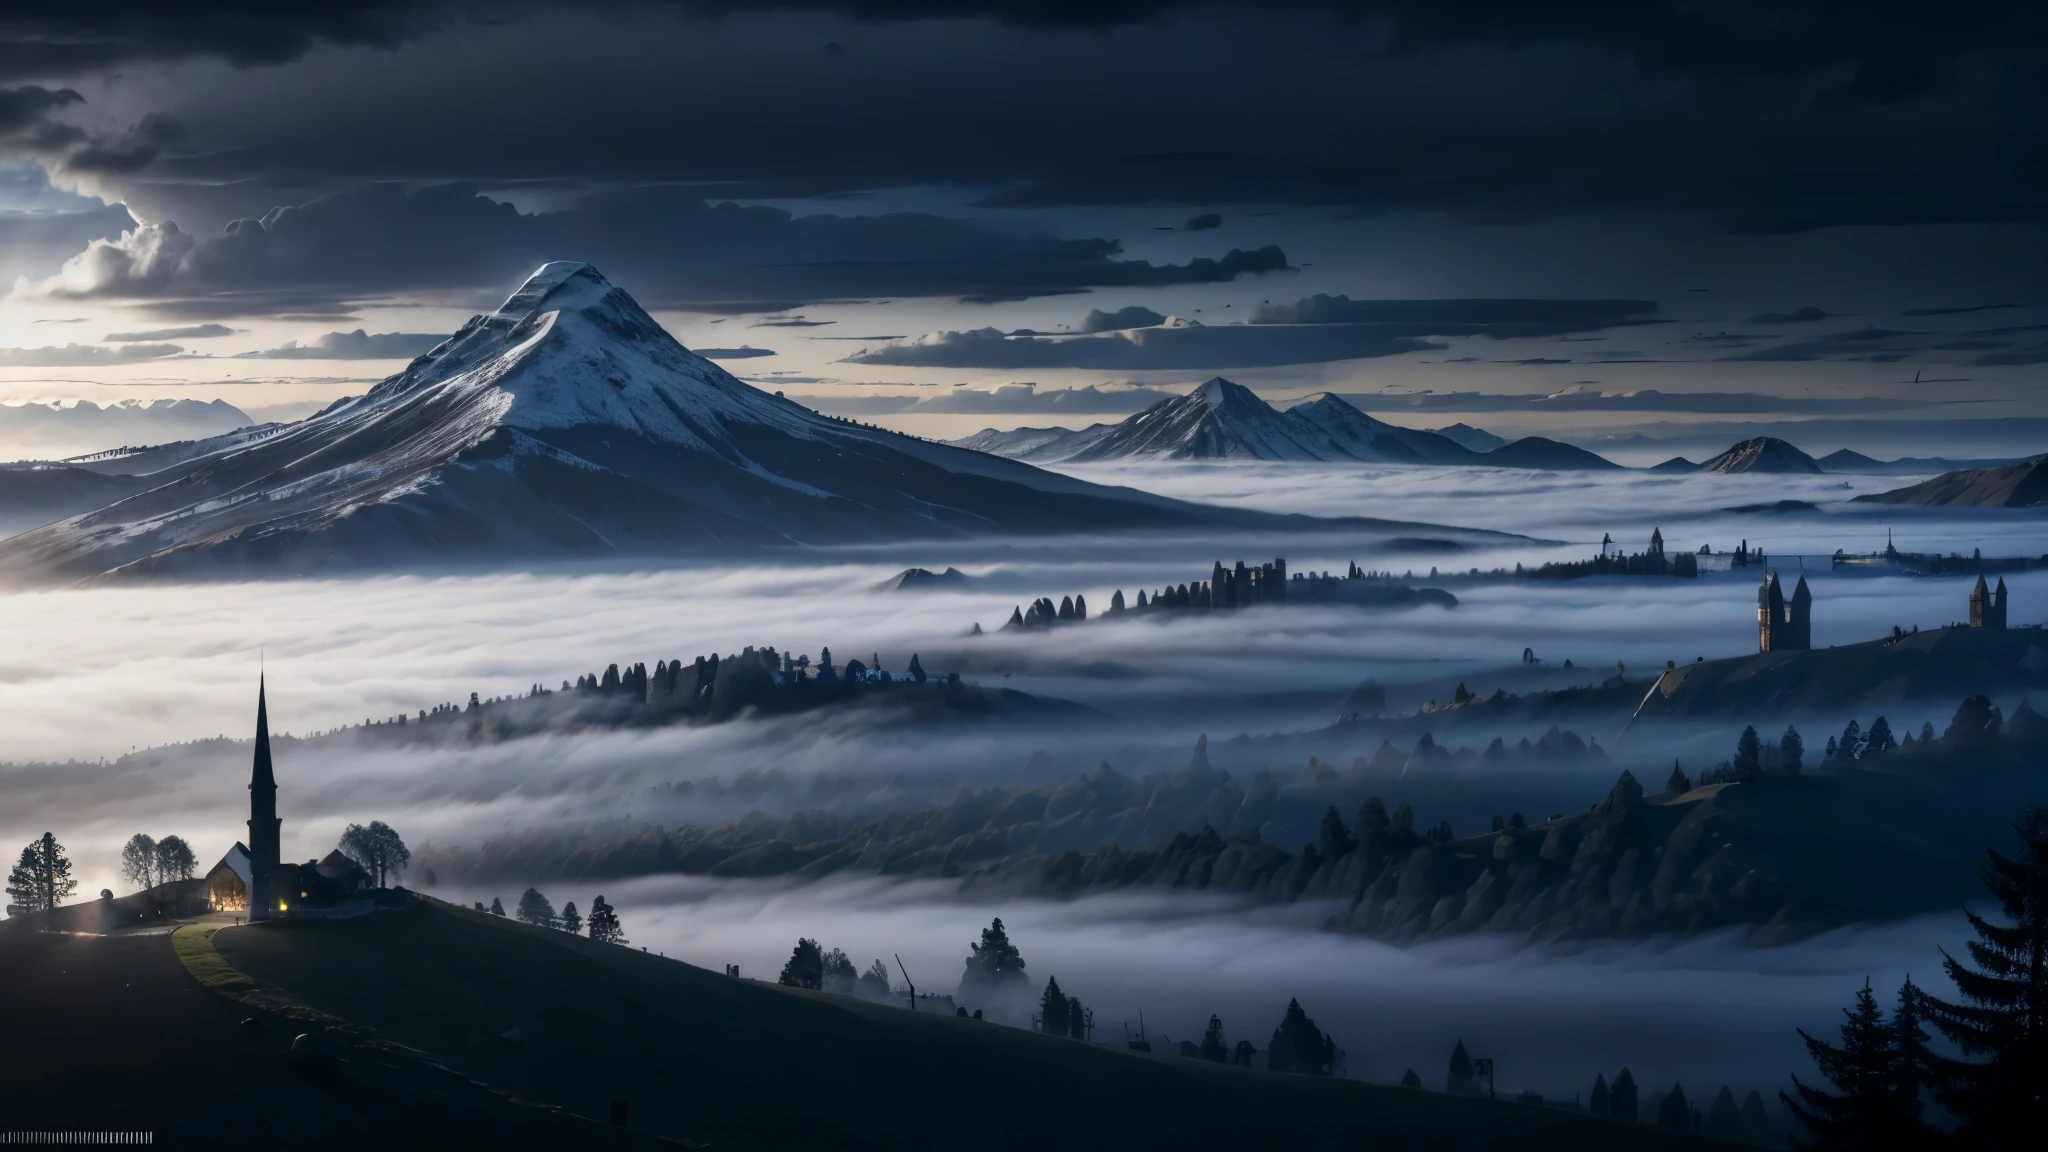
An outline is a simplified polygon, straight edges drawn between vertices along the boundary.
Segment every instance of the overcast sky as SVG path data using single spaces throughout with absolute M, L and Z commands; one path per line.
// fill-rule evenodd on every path
M 1403 423 L 1557 432 L 1684 422 L 1940 419 L 1953 454 L 1975 420 L 2048 415 L 2038 385 L 2048 364 L 2048 111 L 2040 8 L 2008 3 L 1501 3 L 893 0 L 474 5 L 458 1 L 345 0 L 252 17 L 239 5 L 15 4 L 0 21 L 0 400 L 213 397 L 281 414 L 361 390 L 552 258 L 588 259 L 737 374 L 828 408 L 928 433 L 1112 419 L 1219 372 L 1279 399 L 1337 390 Z

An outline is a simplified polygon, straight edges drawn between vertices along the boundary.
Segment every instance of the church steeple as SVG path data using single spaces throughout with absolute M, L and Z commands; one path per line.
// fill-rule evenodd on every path
M 248 846 L 253 876 L 261 878 L 278 867 L 281 853 L 281 821 L 277 814 L 276 791 L 268 729 L 265 683 L 260 675 L 253 767 L 249 789 L 251 793 Z

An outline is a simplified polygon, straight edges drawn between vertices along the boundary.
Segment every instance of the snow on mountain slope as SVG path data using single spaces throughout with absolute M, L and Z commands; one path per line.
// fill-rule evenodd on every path
M 1023 427 L 1007 430 L 986 428 L 969 436 L 945 442 L 952 446 L 1016 459 L 1021 458 L 1033 450 L 1075 434 L 1073 430 L 1058 426 L 1049 428 L 1033 428 Z
M 1321 428 L 1335 445 L 1351 458 L 1366 462 L 1448 464 L 1480 464 L 1476 453 L 1440 434 L 1398 427 L 1375 419 L 1340 398 L 1328 393 L 1287 410 L 1289 416 L 1307 420 Z
M 1249 459 L 1291 461 L 1324 461 L 1348 458 L 1323 429 L 1308 420 L 1277 411 L 1249 389 L 1217 376 L 1182 397 L 1160 402 L 1138 414 L 1065 459 L 1076 463 L 1135 457 L 1174 459 Z
M 226 436 L 172 453 L 137 456 L 145 491 L 0 543 L 0 575 L 21 579 L 78 579 L 104 574 L 195 576 L 286 575 L 398 566 L 527 562 L 600 556 L 700 555 L 780 546 L 1012 533 L 1204 526 L 1282 527 L 1299 519 L 1204 507 L 1048 473 L 1019 462 L 840 421 L 750 387 L 677 343 L 628 296 L 584 263 L 545 265 L 505 302 L 361 397 L 265 435 Z

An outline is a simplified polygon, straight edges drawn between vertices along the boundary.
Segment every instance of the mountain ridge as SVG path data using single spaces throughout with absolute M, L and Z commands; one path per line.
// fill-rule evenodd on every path
M 832 418 L 751 387 L 678 343 L 627 295 L 587 264 L 557 261 L 539 269 L 495 311 L 480 316 L 362 396 L 268 434 L 197 443 L 145 478 L 144 491 L 0 543 L 0 574 L 23 581 L 111 577 L 238 578 L 402 567 L 734 553 L 805 546 L 997 534 L 1188 528 L 1329 528 L 1345 524 L 1193 504 L 1050 473 L 1019 462 Z

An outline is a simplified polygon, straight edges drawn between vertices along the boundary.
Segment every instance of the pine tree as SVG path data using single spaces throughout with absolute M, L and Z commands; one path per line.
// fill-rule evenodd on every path
M 777 981 L 781 985 L 812 990 L 821 988 L 824 975 L 824 955 L 818 943 L 811 938 L 800 938 L 782 969 Z M 596 915 L 593 911 L 593 921 Z
M 1798 1099 L 1781 1091 L 1780 1096 L 1796 1120 L 1815 1137 L 1813 1145 L 1794 1145 L 1819 1149 L 1862 1149 L 1888 1146 L 1910 1122 L 1899 1092 L 1899 1043 L 1891 1026 L 1886 1022 L 1867 981 L 1853 1007 L 1845 1010 L 1839 1047 L 1799 1031 L 1814 1062 L 1836 1092 L 1802 1083 L 1796 1075 L 1792 1078 Z
M 522 895 L 514 910 L 515 918 L 522 922 L 542 927 L 553 928 L 556 923 L 556 915 L 551 902 L 535 888 L 529 887 Z
M 1674 1083 L 1672 1090 L 1659 1102 L 1657 1123 L 1659 1127 L 1679 1131 L 1690 1131 L 1692 1126 L 1690 1105 L 1680 1084 Z
M 1966 942 L 1969 963 L 1944 954 L 1945 971 L 1958 990 L 1959 1000 L 1953 1003 L 1925 994 L 1921 998 L 1927 1019 L 1967 1056 L 1981 1058 L 1981 1063 L 1935 1058 L 1936 1098 L 1958 1119 L 1961 1136 L 1989 1148 L 2034 1146 L 2048 1120 L 2048 1022 L 2048 810 L 2029 805 L 2017 827 L 2023 849 L 2011 858 L 1990 850 L 1983 880 L 2011 925 L 1996 925 L 1973 913 L 1967 915 L 1978 939 Z
M 1692 782 L 1682 769 L 1678 760 L 1674 759 L 1673 769 L 1665 787 L 1666 792 L 1675 795 L 1681 795 L 1692 790 Z
M 1609 1118 L 1612 1114 L 1612 1104 L 1610 1090 L 1604 1074 L 1597 1074 L 1589 1099 L 1589 1112 L 1596 1117 Z
M 1798 775 L 1802 769 L 1804 750 L 1803 739 L 1794 727 L 1788 726 L 1779 743 L 1779 760 L 1782 770 L 1788 775 Z
M 583 927 L 582 918 L 574 902 L 570 901 L 563 906 L 559 920 L 559 928 L 571 934 L 581 934 Z
M 76 890 L 76 883 L 71 874 L 71 863 L 52 833 L 46 832 L 23 848 L 18 861 L 10 873 L 6 890 L 16 906 L 25 914 L 55 909 Z
M 1049 978 L 1041 998 L 1040 1013 L 1040 1031 L 1055 1035 L 1065 1035 L 1068 1030 L 1068 999 L 1060 989 L 1055 978 Z
M 1220 1018 L 1213 1013 L 1200 1045 L 1203 1059 L 1219 1063 L 1228 1062 L 1229 1052 Z
M 1717 1093 L 1704 1118 L 1703 1132 L 1710 1137 L 1731 1142 L 1740 1142 L 1745 1138 L 1740 1110 L 1730 1088 L 1724 1086 Z
M 1864 752 L 1865 756 L 1874 755 L 1891 750 L 1898 745 L 1886 719 L 1881 716 L 1874 720 L 1867 735 Z
M 489 910 L 490 914 L 501 917 L 505 915 L 501 900 L 496 897 L 494 897 Z
M 1334 1061 L 1334 1042 L 1318 1030 L 1296 1000 L 1291 999 L 1280 1026 L 1273 1033 L 1268 1050 L 1268 1070 L 1310 1075 L 1329 1075 Z
M 1403 1088 L 1422 1088 L 1421 1077 L 1410 1067 L 1404 1073 L 1399 1083 Z
M 1864 739 L 1858 722 L 1852 718 L 1846 725 L 1837 748 L 1836 758 L 1843 761 L 1852 761 L 1861 757 Z
M 1475 1090 L 1473 1066 L 1462 1040 L 1457 1041 L 1449 1061 L 1445 1092 L 1452 1094 L 1472 1094 Z
M 1890 1027 L 1897 1047 L 1897 1091 L 1906 1115 L 1917 1124 L 1924 1113 L 1923 1088 L 1930 1083 L 1933 1072 L 1933 1056 L 1927 1046 L 1929 1037 L 1922 1025 L 1925 995 L 1908 976 L 1899 989 Z
M 967 959 L 960 986 L 963 991 L 984 994 L 1020 984 L 1026 979 L 1025 964 L 1019 950 L 1009 939 L 1000 918 L 995 918 L 988 929 L 982 930 L 980 944 L 970 944 L 970 955 Z
M 862 998 L 878 1003 L 887 1002 L 891 996 L 891 981 L 887 967 L 880 959 L 876 959 L 870 969 L 860 975 L 855 991 Z
M 615 910 L 600 894 L 594 898 L 586 922 L 586 935 L 594 941 L 624 945 L 628 943 Z
M 1610 1092 L 1610 1116 L 1615 1120 L 1630 1123 L 1638 1123 L 1638 1093 L 1636 1083 L 1630 1070 L 1625 1067 L 1618 1073 Z
M 1755 778 L 1761 770 L 1761 742 L 1753 726 L 1746 726 L 1739 739 L 1732 765 L 1739 779 L 1746 780 Z

